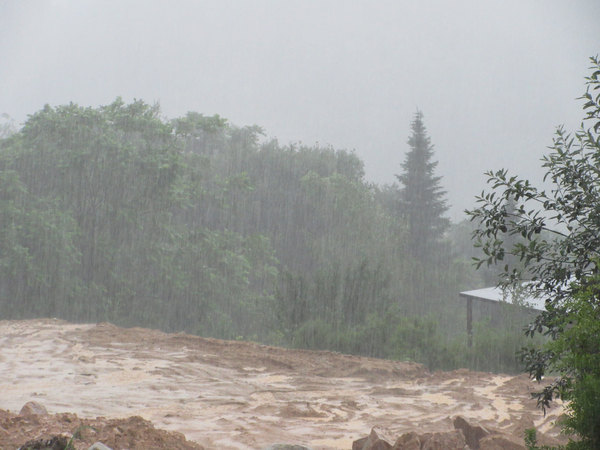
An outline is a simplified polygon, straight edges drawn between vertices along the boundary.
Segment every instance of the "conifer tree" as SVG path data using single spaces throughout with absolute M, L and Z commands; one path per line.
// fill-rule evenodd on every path
M 438 161 L 432 161 L 433 153 L 433 146 L 423 123 L 423 113 L 418 110 L 411 125 L 412 134 L 408 141 L 410 149 L 406 154 L 406 160 L 400 165 L 404 170 L 403 175 L 395 175 L 402 185 L 400 203 L 401 213 L 407 222 L 410 234 L 410 248 L 413 255 L 421 260 L 426 260 L 432 255 L 438 242 L 450 225 L 450 220 L 442 215 L 449 209 L 444 197 L 446 193 L 440 185 L 441 177 L 434 174 Z

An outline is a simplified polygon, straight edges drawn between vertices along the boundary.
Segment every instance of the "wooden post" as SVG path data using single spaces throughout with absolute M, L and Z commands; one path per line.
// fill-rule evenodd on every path
M 469 348 L 472 347 L 473 343 L 473 326 L 472 322 L 473 318 L 472 305 L 472 299 L 471 297 L 467 297 L 467 327 L 468 339 L 467 344 Z

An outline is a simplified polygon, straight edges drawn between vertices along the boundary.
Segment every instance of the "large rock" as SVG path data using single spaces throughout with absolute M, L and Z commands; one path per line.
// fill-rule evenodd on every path
M 23 416 L 28 415 L 37 415 L 42 416 L 48 414 L 46 408 L 42 405 L 34 401 L 30 401 L 25 404 L 20 411 L 19 415 Z
M 418 435 L 414 432 L 410 432 L 402 435 L 396 440 L 393 446 L 392 450 L 421 450 L 421 443 Z
M 480 447 L 480 441 L 484 438 L 491 434 L 485 428 L 476 422 L 470 422 L 460 416 L 457 416 L 454 421 L 454 429 L 462 430 L 467 444 L 471 450 L 478 450 Z
M 352 446 L 352 450 L 390 450 L 392 446 L 390 443 L 380 437 L 375 428 L 373 428 L 369 436 L 364 438 L 354 441 Z
M 509 439 L 506 437 L 499 435 L 491 435 L 481 440 L 479 450 L 526 450 L 526 447 Z
M 467 446 L 464 434 L 459 428 L 451 431 L 435 433 L 428 433 L 420 436 L 421 446 L 421 450 L 464 450 Z
M 392 439 L 386 436 L 388 440 L 384 439 L 373 429 L 368 437 L 354 441 L 352 450 L 463 450 L 468 449 L 464 435 L 460 429 L 445 432 L 433 433 L 427 433 L 420 435 L 414 432 L 406 433 L 396 439 L 393 446 L 387 441 Z

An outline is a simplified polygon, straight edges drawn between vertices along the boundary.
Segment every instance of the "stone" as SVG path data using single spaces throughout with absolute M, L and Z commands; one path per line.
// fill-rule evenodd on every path
M 96 442 L 89 447 L 88 450 L 112 450 L 112 449 L 101 442 Z
M 464 450 L 467 445 L 463 432 L 459 428 L 451 431 L 435 433 L 428 433 L 420 436 L 421 446 L 421 450 Z
M 421 443 L 419 437 L 416 432 L 410 432 L 404 434 L 397 438 L 391 450 L 421 450 Z
M 526 450 L 525 446 L 515 442 L 511 440 L 504 436 L 498 435 L 490 435 L 481 440 L 479 450 Z
M 366 444 L 369 439 L 369 437 L 366 437 L 353 441 L 352 448 L 352 450 L 363 450 Z
M 17 450 L 66 450 L 68 444 L 66 436 L 60 435 L 56 435 L 49 438 L 45 438 L 33 440 L 28 441 L 22 446 Z
M 374 427 L 369 436 L 365 438 L 362 438 L 353 442 L 352 450 L 390 450 L 392 446 L 390 443 L 385 440 L 380 438 Z
M 471 450 L 478 450 L 480 447 L 480 441 L 491 433 L 482 426 L 476 422 L 470 422 L 461 416 L 457 416 L 454 420 L 454 428 L 462 430 L 465 437 L 466 442 L 469 446 Z
M 37 415 L 41 416 L 49 414 L 44 406 L 34 401 L 30 401 L 25 404 L 22 408 L 19 414 L 20 416 L 29 415 Z

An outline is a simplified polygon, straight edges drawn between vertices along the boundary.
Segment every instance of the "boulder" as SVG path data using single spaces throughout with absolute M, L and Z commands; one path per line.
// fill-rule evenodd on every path
M 478 450 L 480 447 L 480 441 L 491 433 L 482 426 L 476 422 L 471 422 L 460 416 L 457 416 L 454 420 L 454 428 L 458 430 L 462 430 L 467 444 L 471 450 Z
M 526 450 L 525 446 L 511 440 L 504 436 L 498 435 L 490 435 L 481 440 L 479 450 Z
M 410 432 L 402 435 L 396 440 L 391 450 L 421 450 L 421 443 L 418 435 L 414 432 Z
M 445 432 L 418 434 L 414 432 L 406 433 L 396 439 L 393 446 L 388 443 L 389 437 L 382 439 L 381 432 L 378 434 L 374 428 L 369 436 L 353 442 L 352 450 L 463 450 L 468 449 L 463 432 L 459 429 Z
M 467 446 L 464 434 L 459 428 L 451 431 L 435 433 L 428 433 L 420 436 L 421 446 L 421 450 L 464 450 Z
M 352 448 L 352 450 L 363 450 L 363 449 L 366 445 L 369 439 L 368 435 L 367 437 L 361 438 L 357 440 L 353 441 Z
M 392 446 L 390 443 L 380 437 L 377 432 L 375 428 L 373 428 L 369 436 L 364 438 L 359 439 L 353 442 L 352 450 L 390 450 Z
M 23 416 L 28 415 L 37 415 L 41 416 L 49 414 L 44 406 L 34 401 L 30 401 L 25 404 L 20 411 L 19 415 Z

